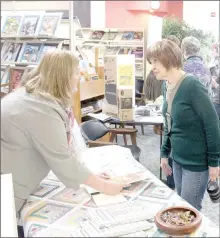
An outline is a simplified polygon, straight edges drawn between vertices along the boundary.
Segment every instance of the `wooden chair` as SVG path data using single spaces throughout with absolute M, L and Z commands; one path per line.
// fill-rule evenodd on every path
M 99 120 L 88 120 L 90 121 L 83 122 L 80 126 L 82 135 L 86 141 L 89 147 L 95 147 L 99 146 L 112 145 L 117 144 L 113 142 L 116 138 L 116 136 L 120 134 L 123 135 L 125 146 L 122 146 L 130 149 L 135 159 L 139 161 L 139 158 L 141 150 L 140 149 L 137 145 L 136 141 L 136 137 L 137 129 L 129 128 L 109 128 Z M 110 134 L 110 138 L 109 142 L 96 141 L 109 133 Z M 130 135 L 132 143 L 132 145 L 127 145 L 126 135 Z

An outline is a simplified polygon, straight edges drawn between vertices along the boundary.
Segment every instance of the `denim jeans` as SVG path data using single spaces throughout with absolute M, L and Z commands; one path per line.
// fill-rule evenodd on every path
M 182 166 L 173 160 L 173 169 L 175 185 L 178 195 L 180 196 L 190 204 L 200 211 L 202 207 L 202 202 L 205 192 L 206 191 L 209 178 L 209 174 L 208 170 L 200 172 L 195 172 L 184 169 Z
M 175 189 L 175 185 L 173 175 L 173 170 L 172 173 L 170 176 L 167 176 L 167 182 L 166 183 L 169 188 L 174 189 Z M 173 168 L 172 162 L 173 164 L 172 160 L 173 161 L 171 157 L 168 158 L 168 163 L 171 168 Z
M 220 104 L 214 103 L 213 103 L 219 118 L 220 120 Z

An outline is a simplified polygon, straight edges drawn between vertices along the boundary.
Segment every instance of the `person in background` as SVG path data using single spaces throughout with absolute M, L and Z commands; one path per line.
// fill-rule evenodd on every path
M 181 43 L 179 39 L 174 35 L 168 35 L 166 38 L 166 39 L 171 41 L 175 43 L 180 47 L 181 45 Z
M 218 75 L 215 79 L 214 77 L 212 82 L 213 96 L 213 103 L 218 115 L 218 116 L 220 120 L 220 85 L 219 87 L 220 83 L 220 75 Z
M 183 65 L 183 70 L 188 73 L 192 74 L 198 78 L 198 79 L 204 86 L 208 91 L 209 96 L 212 97 L 212 79 L 211 74 L 209 69 L 205 64 L 201 56 L 200 55 L 200 43 L 198 39 L 194 37 L 190 36 L 189 37 L 185 37 L 182 41 L 181 46 L 182 51 L 185 61 Z
M 158 80 L 166 80 L 168 84 L 166 95 L 163 108 L 163 115 L 165 119 L 164 137 L 161 152 L 161 167 L 166 175 L 172 175 L 172 170 L 167 162 L 172 148 L 173 172 L 176 190 L 179 195 L 197 209 L 201 210 L 201 206 L 205 191 L 207 186 L 208 180 L 215 181 L 219 175 L 220 145 L 220 125 L 218 117 L 212 102 L 205 88 L 194 75 L 187 75 L 182 69 L 182 54 L 180 49 L 176 44 L 169 40 L 163 40 L 158 42 L 146 50 L 147 61 L 152 65 L 152 69 L 155 75 Z M 167 109 L 171 107 L 171 112 Z
M 50 169 L 66 187 L 77 189 L 80 184 L 85 184 L 103 193 L 113 195 L 119 193 L 127 185 L 120 183 L 111 181 L 103 178 L 103 174 L 99 176 L 92 173 L 80 160 L 77 155 L 78 146 L 71 134 L 72 130 L 77 123 L 73 116 L 71 108 L 73 97 L 79 77 L 78 60 L 70 51 L 55 50 L 57 51 L 47 52 L 38 66 L 25 76 L 20 87 L 1 100 L 1 174 L 11 173 L 13 177 L 14 190 L 16 210 L 18 219 L 21 210 L 25 204 L 30 194 L 34 193 L 40 183 L 48 174 Z

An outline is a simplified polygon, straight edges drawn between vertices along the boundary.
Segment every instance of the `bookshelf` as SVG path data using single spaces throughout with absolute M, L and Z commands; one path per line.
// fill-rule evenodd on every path
M 74 93 L 73 106 L 75 117 L 79 123 L 86 118 L 86 114 L 90 112 L 101 112 L 101 101 L 104 97 L 104 54 L 112 54 L 112 50 L 118 49 L 118 52 L 114 51 L 116 55 L 122 49 L 124 50 L 123 54 L 126 53 L 136 54 L 140 57 L 135 57 L 135 69 L 136 67 L 135 75 L 143 77 L 144 73 L 144 29 L 112 29 L 110 28 L 100 29 L 82 28 L 83 38 L 77 38 L 77 32 L 76 34 L 74 43 L 73 45 L 71 32 L 72 28 L 69 20 L 63 19 L 62 20 L 60 15 L 60 21 L 57 25 L 55 33 L 51 35 L 44 35 L 36 34 L 24 36 L 19 34 L 1 34 L 1 47 L 3 47 L 6 41 L 16 44 L 21 44 L 18 55 L 12 60 L 4 60 L 1 54 L 1 97 L 2 97 L 9 92 L 13 91 L 14 88 L 10 82 L 12 81 L 12 72 L 17 71 L 17 80 L 21 79 L 22 75 L 39 63 L 39 60 L 29 62 L 22 60 L 22 56 L 20 55 L 25 45 L 30 44 L 41 44 L 40 52 L 44 48 L 42 47 L 47 45 L 56 46 L 56 48 L 61 49 L 65 48 L 75 52 L 79 55 L 84 55 L 85 59 L 87 57 L 91 67 L 95 69 L 93 73 L 88 73 L 83 76 L 87 76 L 82 80 L 81 80 L 78 86 L 78 92 Z M 129 39 L 130 32 L 136 33 L 137 39 Z M 99 39 L 94 39 L 94 35 L 98 35 L 101 31 L 102 37 Z M 41 17 L 50 13 L 40 11 L 39 14 Z M 90 106 L 90 110 L 86 113 L 83 111 L 86 106 Z M 125 32 L 128 34 L 126 40 L 122 39 Z M 15 8 L 14 15 L 19 15 Z M 138 47 L 141 52 L 134 52 Z M 108 36 L 115 35 L 114 39 Z M 37 16 L 37 11 L 33 13 Z M 97 107 L 97 101 L 100 107 Z M 78 29 L 74 29 L 75 33 Z

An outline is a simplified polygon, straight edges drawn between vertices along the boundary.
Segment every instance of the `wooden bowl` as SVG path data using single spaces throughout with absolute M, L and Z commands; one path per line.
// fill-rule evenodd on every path
M 174 206 L 172 207 L 167 208 L 163 210 L 162 210 L 156 214 L 155 219 L 155 223 L 160 230 L 170 235 L 180 235 L 189 234 L 195 231 L 200 225 L 202 221 L 202 217 L 201 216 L 197 210 L 193 208 L 181 206 Z M 185 211 L 191 211 L 191 213 L 195 216 L 195 220 L 191 223 L 186 225 L 181 226 L 169 224 L 164 222 L 161 217 L 165 212 L 182 212 Z

